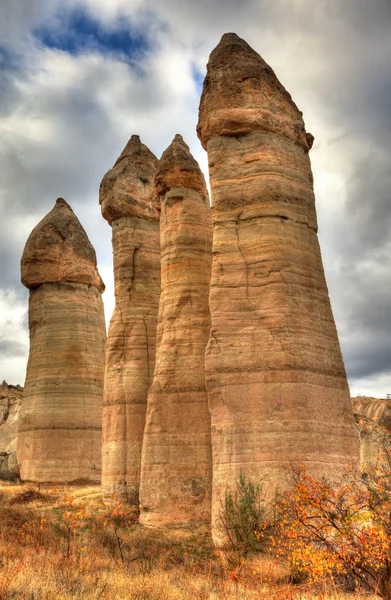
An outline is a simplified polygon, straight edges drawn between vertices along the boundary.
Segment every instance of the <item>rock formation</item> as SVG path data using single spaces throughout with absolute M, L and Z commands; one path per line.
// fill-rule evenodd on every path
M 148 405 L 143 447 L 140 492 L 141 520 L 143 524 L 156 527 L 197 525 L 210 521 L 211 448 L 210 437 L 210 421 L 204 371 L 204 356 L 210 328 L 210 316 L 208 303 L 211 263 L 211 212 L 204 179 L 198 165 L 181 136 L 177 135 L 160 160 L 156 177 L 156 186 L 161 208 L 161 220 L 160 224 L 162 289 L 159 307 L 156 360 L 153 383 L 148 396 Z
M 208 154 L 213 206 L 213 261 L 210 297 L 211 333 L 206 353 L 206 374 L 212 422 L 213 474 L 212 520 L 215 543 L 222 544 L 225 538 L 218 526 L 221 501 L 227 488 L 233 488 L 241 470 L 249 477 L 263 477 L 270 482 L 269 489 L 284 478 L 283 468 L 292 460 L 301 460 L 315 472 L 330 475 L 358 457 L 358 440 L 343 362 L 325 280 L 318 240 L 312 175 L 308 153 L 314 139 L 306 132 L 301 113 L 270 67 L 246 42 L 234 34 L 226 34 L 210 56 L 199 111 L 198 135 Z
M 8 385 L 4 380 L 0 388 L 0 479 L 13 479 L 18 476 L 18 469 L 16 455 L 17 433 L 19 416 L 23 393 L 23 388 L 19 386 Z
M 364 470 L 367 465 L 375 462 L 379 451 L 384 443 L 390 445 L 391 433 L 391 399 L 383 399 L 359 396 L 352 399 L 353 405 L 353 409 L 360 433 L 360 458 L 361 466 Z
M 152 380 L 155 361 L 156 329 L 160 291 L 159 211 L 154 194 L 154 181 L 157 159 L 141 141 L 138 136 L 132 136 L 113 168 L 103 178 L 100 190 L 100 201 L 103 217 L 111 224 L 114 261 L 115 307 L 110 324 L 107 344 L 103 420 L 102 484 L 104 497 L 108 497 L 113 493 L 138 503 L 138 491 L 142 443 L 148 390 Z
M 101 430 L 105 341 L 106 337 L 102 297 L 104 286 L 97 270 L 95 252 L 84 230 L 69 205 L 62 199 L 58 199 L 54 207 L 34 229 L 27 240 L 21 263 L 22 283 L 30 289 L 29 308 L 30 347 L 23 401 L 19 423 L 17 453 L 21 479 L 42 482 L 68 482 L 78 480 L 101 481 Z

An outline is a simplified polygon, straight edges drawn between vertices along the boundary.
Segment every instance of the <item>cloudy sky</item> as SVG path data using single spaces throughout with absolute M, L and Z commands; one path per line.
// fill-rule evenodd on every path
M 19 263 L 25 242 L 34 225 L 51 209 L 57 197 L 63 196 L 75 210 L 97 251 L 100 272 L 108 288 L 104 295 L 107 321 L 113 308 L 111 229 L 99 214 L 98 193 L 101 177 L 112 166 L 131 134 L 138 134 L 158 157 L 176 134 L 182 134 L 207 175 L 207 160 L 195 134 L 200 93 L 208 55 L 224 32 L 233 31 L 248 41 L 270 65 L 303 112 L 307 128 L 316 138 L 310 155 L 314 172 L 321 245 L 328 284 L 352 393 L 383 397 L 391 388 L 391 0 L 140 0 L 0 0 L 0 380 L 23 384 L 28 351 L 27 292 L 20 283 Z

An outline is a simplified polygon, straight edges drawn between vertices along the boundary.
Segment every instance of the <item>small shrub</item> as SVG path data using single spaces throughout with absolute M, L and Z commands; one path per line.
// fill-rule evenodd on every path
M 137 508 L 130 505 L 122 500 L 114 498 L 113 496 L 111 504 L 106 507 L 106 511 L 104 515 L 102 515 L 103 523 L 104 527 L 110 527 L 113 531 L 121 561 L 123 564 L 125 562 L 124 553 L 124 545 L 123 534 L 134 527 L 136 523 L 138 515 Z
M 277 498 L 276 511 L 276 537 L 274 541 L 278 555 L 311 582 L 323 582 L 329 580 L 346 588 L 358 587 L 387 600 L 391 599 L 391 445 L 383 447 L 383 455 L 362 477 L 352 469 L 338 485 L 325 479 L 317 480 L 308 475 L 303 464 L 292 464 L 290 471 L 291 488 Z
M 267 525 L 266 516 L 266 508 L 262 500 L 263 490 L 261 483 L 253 483 L 241 472 L 237 482 L 235 491 L 227 490 L 225 495 L 224 504 L 220 513 L 220 517 L 223 527 L 234 550 L 238 551 L 243 554 L 253 553 L 261 551 L 265 547 Z
M 55 526 L 56 530 L 64 536 L 66 540 L 66 548 L 64 556 L 68 559 L 71 555 L 73 546 L 75 546 L 77 537 L 84 531 L 88 530 L 90 516 L 84 507 L 77 504 L 71 495 L 64 495 L 63 500 L 54 509 L 57 519 Z
M 19 504 L 27 504 L 35 501 L 44 502 L 52 501 L 51 497 L 40 492 L 39 489 L 27 488 L 14 496 L 14 497 L 10 499 L 9 503 L 10 505 Z
M 134 512 L 138 517 L 140 512 L 139 499 L 139 486 L 134 485 L 136 486 L 129 486 L 127 490 L 127 504 L 134 508 Z

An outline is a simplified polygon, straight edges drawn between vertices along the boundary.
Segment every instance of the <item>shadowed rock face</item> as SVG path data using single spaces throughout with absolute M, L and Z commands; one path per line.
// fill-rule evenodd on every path
M 97 270 L 95 252 L 84 230 L 69 205 L 60 198 L 51 212 L 35 227 L 26 244 L 22 259 L 22 278 L 24 285 L 30 288 L 29 309 L 30 347 L 23 401 L 19 422 L 17 449 L 17 457 L 22 480 L 46 482 L 68 482 L 78 480 L 101 481 L 101 418 L 103 390 L 105 340 L 106 336 L 103 306 L 101 296 L 104 286 Z
M 211 481 L 211 460 L 210 419 L 205 381 L 204 356 L 210 328 L 210 316 L 208 302 L 211 262 L 211 213 L 204 178 L 188 147 L 180 136 L 176 136 L 160 160 L 155 182 L 161 205 L 161 220 L 160 224 L 162 289 L 159 307 L 156 360 L 153 383 L 148 396 L 148 405 L 143 447 L 140 491 L 141 523 L 153 527 L 197 525 L 210 522 Z
M 206 375 L 212 422 L 213 478 L 212 521 L 215 542 L 220 546 L 226 540 L 218 525 L 218 515 L 226 488 L 233 488 L 241 470 L 250 478 L 264 477 L 270 483 L 269 490 L 284 479 L 284 468 L 291 460 L 302 460 L 314 473 L 331 475 L 348 463 L 358 459 L 358 440 L 344 367 L 326 285 L 318 239 L 312 174 L 308 153 L 314 137 L 306 133 L 302 115 L 271 69 L 247 43 L 234 34 L 226 34 L 210 56 L 199 111 L 198 135 L 208 154 L 213 206 L 213 260 L 210 299 L 212 326 L 206 356 Z
M 107 342 L 103 421 L 102 485 L 104 497 L 108 498 L 112 493 L 138 502 L 138 490 L 141 454 L 148 390 L 151 385 L 155 361 L 156 329 L 160 289 L 159 211 L 153 185 L 157 159 L 141 141 L 138 136 L 133 135 L 112 170 L 107 173 L 101 182 L 100 201 L 103 215 L 112 227 L 115 291 L 115 307 L 110 323 Z
M 17 465 L 16 452 L 17 436 L 18 422 L 23 393 L 23 388 L 19 386 L 8 385 L 4 380 L 0 388 L 0 479 L 14 478 L 19 474 Z

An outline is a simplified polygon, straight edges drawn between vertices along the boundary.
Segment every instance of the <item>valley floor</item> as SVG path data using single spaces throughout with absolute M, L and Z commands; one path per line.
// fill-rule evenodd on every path
M 341 594 L 336 590 L 312 590 L 305 586 L 288 584 L 286 571 L 265 556 L 245 560 L 236 555 L 214 552 L 209 531 L 189 532 L 160 532 L 145 529 L 136 524 L 136 516 L 127 506 L 114 503 L 108 507 L 103 505 L 99 487 L 65 487 L 19 485 L 0 482 L 0 600 L 191 600 L 195 599 L 206 600 L 331 600 L 364 599 L 359 594 L 348 596 Z

